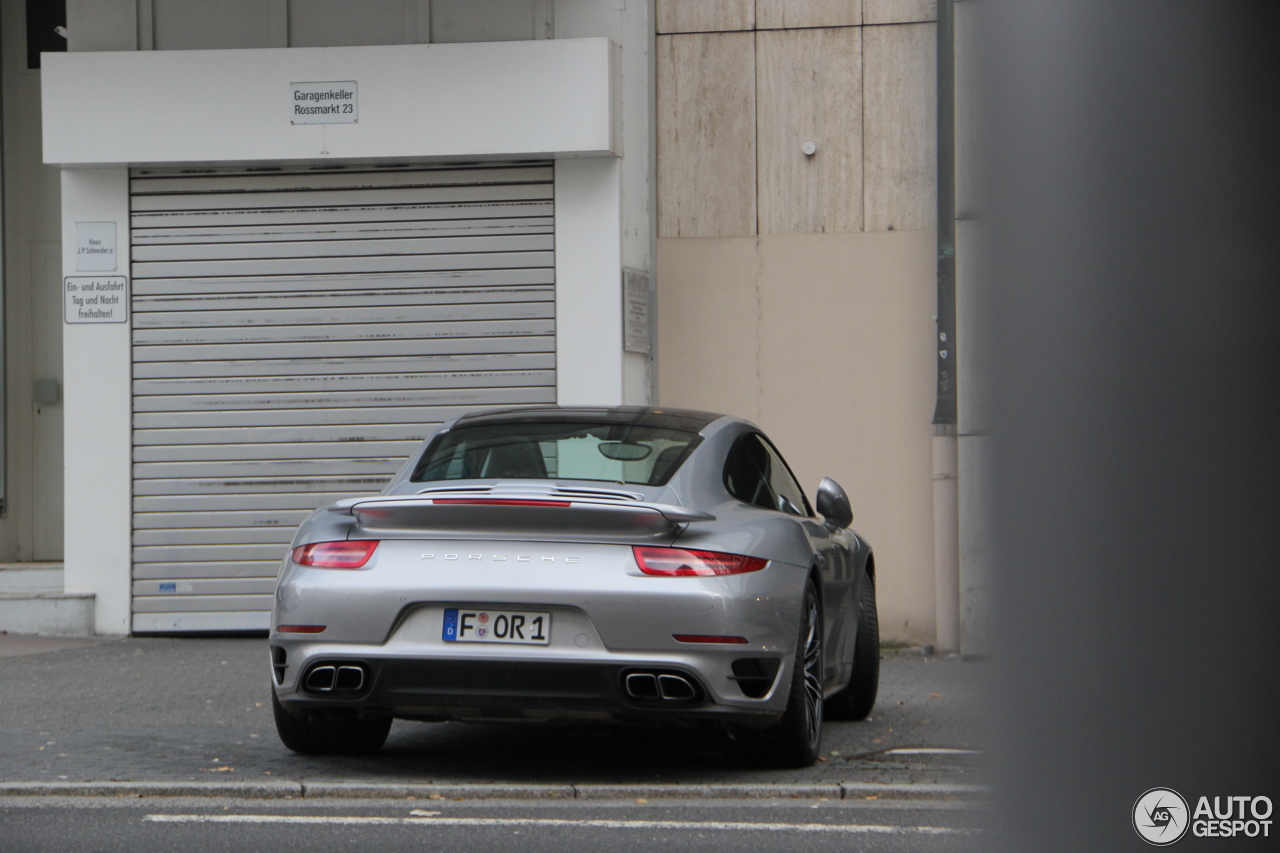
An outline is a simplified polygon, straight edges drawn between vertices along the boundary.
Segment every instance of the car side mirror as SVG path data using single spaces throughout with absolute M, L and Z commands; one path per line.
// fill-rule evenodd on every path
M 816 509 L 827 521 L 839 528 L 849 527 L 853 519 L 853 515 L 849 499 L 840 485 L 831 478 L 827 477 L 821 481 L 816 494 Z

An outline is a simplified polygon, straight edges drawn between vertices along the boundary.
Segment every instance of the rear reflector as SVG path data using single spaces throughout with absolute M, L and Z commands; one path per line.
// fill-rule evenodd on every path
M 432 503 L 439 505 L 488 505 L 511 506 L 556 507 L 569 507 L 572 503 L 568 501 L 559 501 L 524 499 L 494 499 L 472 498 L 438 498 L 432 499 Z
M 327 626 L 317 625 L 278 625 L 276 631 L 280 633 L 311 634 L 317 634 L 323 632 Z
M 292 559 L 296 564 L 318 568 L 339 569 L 357 569 L 363 567 L 373 554 L 379 543 L 378 540 L 344 540 L 342 541 L 321 542 L 295 547 L 292 552 Z
M 746 638 L 738 636 L 702 635 L 676 634 L 672 637 L 682 643 L 738 644 L 747 644 L 750 642 Z
M 765 567 L 767 560 L 761 558 L 716 552 L 661 547 L 633 546 L 634 557 L 641 571 L 648 575 L 674 577 L 713 576 L 728 575 L 758 571 Z

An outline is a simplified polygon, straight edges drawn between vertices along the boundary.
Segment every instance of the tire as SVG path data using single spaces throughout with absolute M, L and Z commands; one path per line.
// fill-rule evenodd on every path
M 272 709 L 278 735 L 283 744 L 292 751 L 303 754 L 337 754 L 350 755 L 375 753 L 381 748 L 387 738 L 392 721 L 390 717 L 362 720 L 353 713 L 319 712 L 296 714 L 284 709 L 272 689 Z
M 823 632 L 821 608 L 816 589 L 811 582 L 807 582 L 803 597 L 804 605 L 787 707 L 779 723 L 763 732 L 759 740 L 769 764 L 782 767 L 806 767 L 815 763 L 820 753 L 823 715 Z
M 826 708 L 828 720 L 864 720 L 871 712 L 877 699 L 880 656 L 880 649 L 874 579 L 870 574 L 864 576 L 860 597 L 861 617 L 857 631 L 850 683 L 847 687 L 828 701 Z

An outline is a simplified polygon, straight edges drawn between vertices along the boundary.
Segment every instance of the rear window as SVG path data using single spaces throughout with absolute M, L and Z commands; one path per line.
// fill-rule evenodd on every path
M 674 429 L 631 424 L 525 422 L 457 427 L 437 437 L 426 450 L 412 474 L 411 482 L 474 479 L 539 479 L 584 480 L 637 485 L 664 486 L 702 438 L 697 433 Z

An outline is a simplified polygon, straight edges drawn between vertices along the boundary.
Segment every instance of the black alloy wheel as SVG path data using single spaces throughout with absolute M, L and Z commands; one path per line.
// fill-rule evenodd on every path
M 816 596 L 811 592 L 806 602 L 807 618 L 807 636 L 804 643 L 803 662 L 806 732 L 808 745 L 815 753 L 815 759 L 821 736 L 823 712 L 822 667 L 822 628 Z
M 273 714 L 280 740 L 290 750 L 303 754 L 330 755 L 354 755 L 375 753 L 382 747 L 388 735 L 393 720 L 388 716 L 362 720 L 353 713 L 314 711 L 296 715 L 283 707 L 272 689 L 271 699 Z
M 874 708 L 878 691 L 880 652 L 877 609 L 874 579 L 869 573 L 864 573 L 860 595 L 860 618 L 856 634 L 851 679 L 849 685 L 828 700 L 825 707 L 827 720 L 865 720 Z

